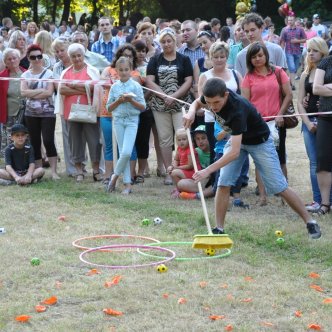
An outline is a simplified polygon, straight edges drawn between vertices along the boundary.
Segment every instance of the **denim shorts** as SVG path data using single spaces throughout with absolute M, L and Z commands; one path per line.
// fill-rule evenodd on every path
M 218 182 L 218 186 L 225 186 L 227 187 L 235 185 L 238 178 L 240 176 L 242 167 L 246 157 L 250 155 L 254 161 L 255 165 L 261 176 L 268 194 L 277 194 L 284 191 L 288 188 L 288 184 L 283 174 L 275 147 L 271 135 L 266 142 L 255 145 L 246 145 L 242 144 L 241 147 L 239 157 L 222 168 L 221 168 Z M 224 151 L 224 156 L 231 147 L 231 139 L 226 145 Z

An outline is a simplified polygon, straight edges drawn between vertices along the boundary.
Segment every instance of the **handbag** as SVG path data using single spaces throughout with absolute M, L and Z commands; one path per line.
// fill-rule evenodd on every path
M 97 113 L 94 106 L 91 103 L 90 89 L 88 87 L 86 83 L 85 87 L 88 101 L 88 105 L 80 104 L 80 100 L 81 96 L 80 94 L 77 99 L 77 103 L 71 105 L 70 113 L 69 114 L 68 121 L 76 122 L 89 123 L 93 123 L 91 124 L 97 123 Z
M 284 115 L 286 115 L 287 116 L 283 118 L 284 120 L 284 126 L 286 129 L 290 129 L 294 128 L 298 125 L 299 121 L 296 115 L 296 112 L 294 106 L 293 101 L 291 101 Z M 282 102 L 284 97 L 284 93 L 283 93 L 281 80 L 280 73 L 281 68 L 279 71 L 274 70 L 279 85 L 281 104 Z

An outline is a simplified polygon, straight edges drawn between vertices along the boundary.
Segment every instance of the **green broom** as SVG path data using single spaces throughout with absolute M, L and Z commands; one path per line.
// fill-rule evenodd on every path
M 213 234 L 210 223 L 204 196 L 202 186 L 200 180 L 198 183 L 198 187 L 202 205 L 205 220 L 208 231 L 208 235 L 194 235 L 194 241 L 192 247 L 196 249 L 208 249 L 210 248 L 215 249 L 232 248 L 233 242 L 227 234 Z M 195 172 L 198 172 L 196 161 L 190 130 L 188 127 L 186 131 L 189 143 L 190 150 L 191 156 L 193 163 Z M 186 112 L 183 107 L 182 112 L 185 116 Z

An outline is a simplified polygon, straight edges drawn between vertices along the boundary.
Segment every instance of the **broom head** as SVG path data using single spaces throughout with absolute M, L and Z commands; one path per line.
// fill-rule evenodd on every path
M 212 234 L 208 234 L 206 235 L 195 235 L 192 247 L 196 249 L 210 249 L 208 248 L 219 249 L 230 248 L 233 246 L 233 242 L 229 237 L 227 234 L 217 234 L 219 235 Z

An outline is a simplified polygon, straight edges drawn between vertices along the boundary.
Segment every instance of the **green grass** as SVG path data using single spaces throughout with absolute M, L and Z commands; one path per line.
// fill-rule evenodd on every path
M 154 177 L 147 179 L 143 186 L 135 186 L 133 194 L 126 198 L 118 194 L 106 194 L 100 184 L 94 183 L 89 175 L 83 184 L 76 184 L 73 179 L 65 178 L 56 183 L 49 180 L 49 173 L 45 180 L 38 184 L 25 188 L 13 187 L 0 187 L 0 227 L 5 227 L 6 233 L 0 236 L 0 255 L 1 259 L 0 282 L 0 331 L 215 331 L 223 331 L 226 325 L 232 324 L 235 331 L 307 331 L 307 325 L 313 323 L 320 324 L 326 332 L 332 330 L 331 304 L 323 304 L 323 299 L 331 296 L 332 282 L 331 219 L 329 215 L 319 219 L 324 236 L 318 241 L 308 241 L 305 225 L 287 206 L 283 206 L 278 198 L 272 197 L 268 206 L 264 207 L 255 206 L 254 183 L 243 191 L 243 197 L 253 207 L 247 211 L 232 210 L 228 213 L 226 229 L 235 243 L 230 257 L 185 262 L 173 261 L 168 264 L 168 272 L 160 274 L 153 268 L 116 270 L 100 269 L 100 274 L 88 276 L 87 272 L 92 268 L 79 260 L 80 251 L 72 246 L 73 241 L 82 237 L 107 234 L 128 234 L 152 237 L 162 241 L 192 241 L 193 235 L 207 233 L 200 202 L 174 200 L 170 198 L 170 188 L 162 185 L 162 180 Z M 299 129 L 289 131 L 288 140 L 289 161 L 288 166 L 290 183 L 306 201 L 310 200 L 308 166 Z M 86 257 L 94 262 L 114 265 L 147 263 L 154 259 L 131 252 L 91 253 Z M 147 240 L 117 239 L 81 241 L 83 245 L 90 247 L 112 244 L 133 243 L 146 244 Z M 34 305 L 53 295 L 57 296 L 59 302 L 43 313 L 34 313 Z M 196 257 L 204 253 L 182 246 L 169 247 L 182 257 Z M 141 222 L 144 218 L 152 219 L 158 216 L 165 222 L 158 226 L 143 226 Z M 116 317 L 106 316 L 103 312 L 104 307 L 123 311 L 123 316 Z M 123 275 L 120 283 L 110 288 L 104 288 L 105 281 L 111 281 L 115 275 Z M 277 245 L 274 232 L 279 229 L 284 232 L 285 244 L 281 246 Z M 30 323 L 22 324 L 15 322 L 15 317 L 22 314 L 32 315 Z M 208 200 L 206 205 L 213 225 L 213 200 Z M 209 320 L 209 315 L 225 315 L 225 319 L 214 321 Z M 38 257 L 42 260 L 39 266 L 29 264 L 32 257 Z M 308 275 L 313 271 L 320 274 L 320 279 L 310 279 Z M 310 288 L 311 283 L 322 287 L 323 292 L 318 292 Z M 66 222 L 58 221 L 58 215 L 66 215 Z M 184 304 L 177 303 L 181 296 L 188 301 Z M 206 287 L 200 288 L 200 281 L 207 281 Z M 302 317 L 294 317 L 297 310 L 302 312 Z M 251 302 L 242 302 L 250 297 Z M 274 324 L 267 327 L 266 322 Z

